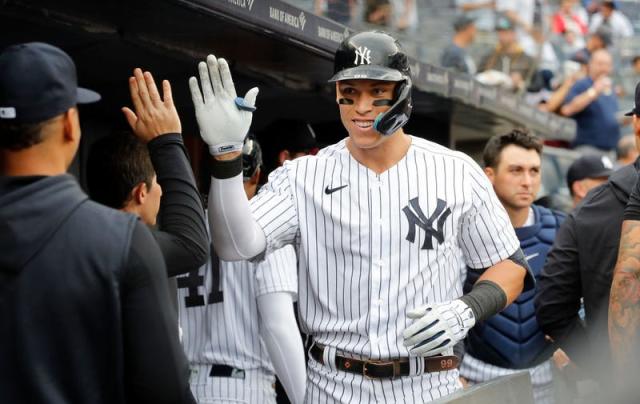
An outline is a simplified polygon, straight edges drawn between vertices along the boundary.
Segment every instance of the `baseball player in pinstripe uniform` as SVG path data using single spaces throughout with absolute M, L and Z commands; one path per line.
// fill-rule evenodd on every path
M 240 151 L 242 136 L 249 128 L 257 94 L 255 87 L 242 98 L 237 97 L 227 62 L 211 55 L 199 65 L 201 92 L 195 77 L 189 80 L 201 135 L 210 147 L 212 176 L 209 204 L 210 229 L 218 253 L 227 259 L 259 258 L 264 254 L 288 244 L 296 246 L 299 264 L 299 312 L 303 331 L 312 336 L 305 402 L 373 402 L 424 403 L 449 394 L 461 387 L 452 348 L 476 322 L 500 311 L 520 293 L 525 283 L 530 287 L 527 265 L 507 215 L 482 170 L 468 156 L 402 132 L 411 112 L 411 80 L 407 57 L 393 37 L 381 32 L 361 32 L 346 39 L 336 52 L 334 77 L 341 119 L 349 137 L 310 156 L 291 161 L 271 174 L 268 182 L 250 203 L 242 196 Z M 462 296 L 461 260 L 471 267 L 484 272 L 471 292 Z
M 286 246 L 267 255 L 265 260 L 256 265 L 247 261 L 226 262 L 218 259 L 212 249 L 210 261 L 198 270 L 178 279 L 179 311 L 180 324 L 183 331 L 183 344 L 192 369 L 191 382 L 192 391 L 199 403 L 231 403 L 264 404 L 275 403 L 274 367 L 292 403 L 301 403 L 304 396 L 306 374 L 303 347 L 294 314 L 293 301 L 297 294 L 297 265 L 295 252 L 292 246 Z M 251 198 L 256 192 L 262 160 L 260 146 L 253 137 L 247 137 L 243 149 L 244 171 L 244 187 L 247 197 Z

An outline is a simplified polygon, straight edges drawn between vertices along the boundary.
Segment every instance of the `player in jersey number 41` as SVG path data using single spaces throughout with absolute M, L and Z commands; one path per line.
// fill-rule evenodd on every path
M 242 188 L 242 165 L 238 150 L 250 126 L 258 89 L 250 89 L 243 99 L 237 96 L 227 62 L 212 55 L 198 65 L 200 80 L 190 78 L 190 87 L 202 138 L 210 146 L 212 174 L 209 202 L 209 217 L 213 243 L 223 260 L 253 259 L 287 244 L 295 244 L 299 263 L 299 312 L 302 331 L 312 336 L 305 402 L 377 402 L 420 403 L 434 400 L 461 389 L 452 345 L 464 338 L 471 327 L 506 307 L 526 288 L 532 287 L 532 279 L 509 219 L 482 170 L 467 156 L 402 131 L 411 114 L 411 78 L 408 59 L 397 41 L 383 31 L 361 32 L 345 39 L 336 52 L 333 81 L 342 122 L 350 136 L 316 154 L 289 162 L 270 174 L 269 181 L 249 204 Z M 472 290 L 463 296 L 461 269 L 465 265 L 483 272 Z

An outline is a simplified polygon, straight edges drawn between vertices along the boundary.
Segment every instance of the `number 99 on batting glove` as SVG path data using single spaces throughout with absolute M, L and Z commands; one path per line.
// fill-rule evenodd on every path
M 200 82 L 200 88 L 195 77 L 189 78 L 189 85 L 201 136 L 208 145 L 212 155 L 218 155 L 241 150 L 244 139 L 250 128 L 252 117 L 252 112 L 255 108 L 255 101 L 259 90 L 255 87 L 249 90 L 243 98 L 237 97 L 235 88 L 228 64 L 224 59 L 217 59 L 212 55 L 208 55 L 206 62 L 199 62 L 198 67 Z
M 466 336 L 468 332 L 475 324 L 475 317 L 470 307 L 460 300 L 455 300 L 450 302 L 425 305 L 407 312 L 408 317 L 415 320 L 412 325 L 403 331 L 404 345 L 410 348 L 410 353 L 421 356 L 432 356 L 437 355 L 452 347 Z

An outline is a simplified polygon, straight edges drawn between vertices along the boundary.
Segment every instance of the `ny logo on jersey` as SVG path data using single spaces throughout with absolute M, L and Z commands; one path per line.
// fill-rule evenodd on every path
M 435 210 L 431 216 L 427 218 L 419 205 L 417 197 L 409 201 L 409 205 L 404 207 L 403 211 L 407 217 L 409 224 L 409 229 L 406 238 L 406 240 L 414 244 L 416 235 L 416 227 L 419 227 L 425 231 L 425 239 L 421 248 L 429 250 L 433 249 L 432 238 L 435 238 L 440 245 L 444 242 L 443 225 L 447 218 L 451 214 L 451 210 L 446 205 L 446 201 L 437 198 L 437 205 Z M 433 222 L 437 220 L 437 230 L 433 228 Z
M 370 54 L 371 52 L 367 47 L 361 46 L 356 49 L 355 58 L 354 64 L 357 65 L 367 64 L 371 64 L 370 58 Z

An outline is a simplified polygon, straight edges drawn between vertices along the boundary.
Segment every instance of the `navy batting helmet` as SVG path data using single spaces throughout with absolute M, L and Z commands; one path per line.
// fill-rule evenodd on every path
M 377 117 L 374 123 L 374 128 L 384 135 L 390 135 L 405 125 L 409 118 L 412 109 L 410 68 L 408 57 L 397 40 L 387 33 L 380 31 L 367 31 L 352 35 L 343 41 L 336 52 L 334 63 L 334 74 L 328 82 L 362 79 L 401 82 L 396 88 L 393 101 L 377 100 L 373 105 L 391 105 L 390 109 Z
M 262 165 L 262 151 L 260 146 L 253 134 L 250 134 L 245 138 L 242 150 L 243 174 L 243 180 L 248 181 Z

